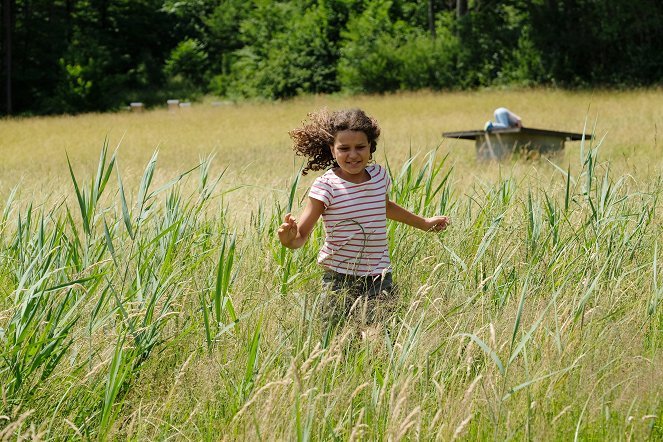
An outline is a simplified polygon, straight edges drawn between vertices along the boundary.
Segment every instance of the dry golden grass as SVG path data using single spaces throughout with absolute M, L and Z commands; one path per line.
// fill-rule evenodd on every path
M 660 169 L 658 124 L 663 121 L 663 90 L 573 92 L 545 90 L 498 90 L 450 93 L 407 93 L 383 96 L 344 97 L 340 96 L 312 96 L 279 103 L 243 103 L 214 107 L 207 103 L 196 104 L 190 109 L 173 113 L 160 109 L 134 114 L 128 112 L 0 120 L 0 150 L 3 159 L 0 163 L 0 198 L 17 183 L 21 183 L 21 193 L 27 192 L 40 199 L 40 194 L 57 195 L 70 188 L 65 151 L 79 173 L 93 174 L 104 137 L 108 136 L 111 147 L 121 143 L 119 158 L 123 175 L 129 178 L 141 172 L 153 151 L 159 149 L 159 175 L 170 177 L 197 163 L 199 157 L 214 153 L 216 169 L 229 166 L 228 179 L 236 184 L 256 186 L 246 201 L 268 189 L 282 189 L 302 161 L 291 153 L 287 131 L 301 123 L 308 112 L 323 106 L 331 108 L 360 107 L 377 118 L 383 129 L 378 155 L 379 162 L 386 153 L 394 165 L 400 165 L 410 150 L 424 153 L 440 145 L 442 154 L 449 153 L 452 163 L 466 172 L 458 176 L 490 177 L 498 167 L 476 164 L 473 142 L 442 139 L 442 132 L 481 128 L 486 120 L 491 119 L 493 109 L 499 106 L 509 107 L 521 115 L 526 126 L 580 132 L 587 117 L 590 132 L 595 122 L 597 137 L 607 136 L 603 156 L 612 159 L 614 167 L 621 167 L 635 174 Z M 556 159 L 562 164 L 577 163 L 578 142 L 568 143 L 564 157 Z M 533 166 L 524 162 L 514 167 L 527 169 Z

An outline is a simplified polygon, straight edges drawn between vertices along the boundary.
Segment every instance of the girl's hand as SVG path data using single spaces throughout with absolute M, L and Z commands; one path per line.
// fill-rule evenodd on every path
M 298 230 L 298 226 L 294 217 L 289 213 L 285 215 L 284 222 L 279 228 L 277 232 L 278 232 L 279 239 L 283 245 L 287 246 L 290 245 L 297 236 Z
M 428 228 L 424 230 L 437 232 L 445 230 L 451 223 L 450 219 L 446 216 L 435 216 L 437 217 L 425 218 L 425 223 Z

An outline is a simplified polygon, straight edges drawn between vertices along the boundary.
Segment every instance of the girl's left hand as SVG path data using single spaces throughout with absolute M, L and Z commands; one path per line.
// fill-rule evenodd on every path
M 427 227 L 426 231 L 433 231 L 437 232 L 445 230 L 451 223 L 449 217 L 445 216 L 436 216 L 429 218 L 425 218 L 425 222 Z

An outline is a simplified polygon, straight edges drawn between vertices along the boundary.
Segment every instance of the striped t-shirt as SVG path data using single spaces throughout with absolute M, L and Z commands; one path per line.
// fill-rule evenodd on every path
M 309 193 L 310 197 L 320 201 L 325 205 L 322 215 L 326 237 L 325 242 L 318 255 L 318 262 L 324 267 L 339 273 L 361 276 L 376 275 L 391 271 L 387 241 L 386 222 L 386 196 L 391 184 L 390 178 L 385 169 L 378 165 L 368 165 L 366 169 L 371 178 L 364 183 L 356 184 L 343 180 L 330 170 L 315 180 Z

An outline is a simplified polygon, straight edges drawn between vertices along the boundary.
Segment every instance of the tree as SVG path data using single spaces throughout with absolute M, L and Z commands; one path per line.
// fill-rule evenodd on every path
M 230 73 L 224 78 L 227 82 L 226 89 L 230 95 L 267 97 L 272 99 L 290 97 L 303 93 L 329 93 L 339 89 L 336 73 L 339 54 L 338 43 L 339 24 L 345 21 L 343 3 L 351 3 L 342 1 L 317 2 L 309 4 L 302 2 L 274 2 L 266 0 L 255 1 L 253 7 L 242 21 L 240 27 L 240 36 L 244 46 L 233 53 L 234 61 Z
M 327 93 L 342 89 L 359 92 L 384 92 L 402 89 L 437 88 L 462 88 L 509 83 L 550 84 L 573 87 L 599 84 L 603 86 L 660 85 L 663 68 L 663 4 L 658 0 L 529 0 L 471 0 L 2 0 L 2 73 L 0 108 L 2 113 L 33 114 L 110 110 L 132 101 L 162 104 L 171 93 L 182 92 L 191 97 L 211 90 L 220 95 L 280 98 L 305 93 Z
M 466 0 L 456 0 L 456 14 L 458 18 L 464 17 L 468 12 L 468 1 Z
M 597 84 L 605 85 L 642 84 L 661 84 L 660 72 L 663 68 L 663 58 L 659 49 L 663 44 L 663 4 L 657 0 L 643 0 L 636 2 L 628 0 L 561 0 L 557 1 L 529 2 L 526 11 L 527 20 L 536 31 L 531 36 L 534 47 L 538 48 L 545 71 L 549 72 L 554 82 L 566 86 Z
M 4 85 L 5 99 L 4 101 L 6 114 L 12 114 L 12 30 L 13 26 L 12 13 L 12 0 L 3 0 L 3 12 L 2 10 L 3 20 L 4 36 L 2 48 L 4 57 Z

